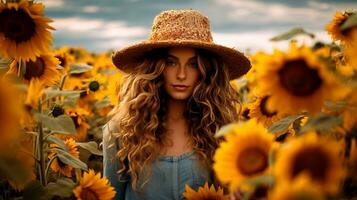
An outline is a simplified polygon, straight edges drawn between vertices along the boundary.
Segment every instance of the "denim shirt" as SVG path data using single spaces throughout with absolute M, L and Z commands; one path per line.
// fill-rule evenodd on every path
M 111 184 L 115 189 L 117 193 L 116 194 L 115 200 L 180 200 L 185 198 L 181 194 L 185 192 L 185 185 L 187 184 L 196 191 L 199 186 L 203 186 L 207 180 L 210 185 L 212 182 L 212 178 L 208 169 L 203 169 L 199 163 L 198 158 L 194 151 L 189 152 L 178 156 L 160 156 L 152 163 L 151 170 L 151 175 L 146 185 L 139 192 L 133 191 L 129 177 L 126 182 L 118 179 L 117 172 L 119 168 L 119 163 L 115 156 L 118 150 L 118 146 L 116 141 L 113 136 L 110 138 L 110 131 L 107 124 L 102 127 L 103 133 L 103 175 L 108 178 Z M 138 184 L 140 186 L 142 182 L 139 177 Z

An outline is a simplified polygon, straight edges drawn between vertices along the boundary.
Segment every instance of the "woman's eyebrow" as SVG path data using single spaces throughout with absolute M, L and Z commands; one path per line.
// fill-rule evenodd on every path
M 175 56 L 170 54 L 169 53 L 167 57 L 170 58 L 179 59 Z
M 190 60 L 197 60 L 197 56 L 195 56 L 190 58 L 188 59 Z

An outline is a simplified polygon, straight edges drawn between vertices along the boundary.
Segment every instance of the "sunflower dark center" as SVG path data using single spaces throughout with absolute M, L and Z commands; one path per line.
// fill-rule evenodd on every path
M 98 90 L 100 86 L 99 82 L 97 81 L 91 81 L 89 85 L 89 89 L 94 92 Z
M 61 169 L 67 166 L 65 163 L 63 163 L 59 158 L 58 160 L 58 164 Z
M 268 156 L 262 149 L 255 147 L 251 147 L 244 150 L 238 155 L 237 164 L 238 169 L 245 175 L 248 176 L 256 174 L 260 172 L 262 172 L 267 168 L 268 164 Z
M 71 116 L 72 121 L 74 122 L 75 128 L 79 128 L 78 117 L 80 116 L 75 115 L 77 116 Z
M 27 62 L 26 63 L 26 72 L 24 76 L 24 77 L 26 80 L 30 80 L 31 78 L 40 77 L 44 74 L 45 69 L 45 65 L 44 61 L 40 58 L 39 58 L 34 62 L 31 60 Z
M 303 151 L 299 152 L 295 157 L 292 162 L 293 167 L 292 168 L 292 178 L 293 178 L 299 175 L 300 173 L 305 172 L 309 173 L 309 174 L 314 180 L 318 180 L 322 181 L 326 179 L 328 168 L 331 164 L 327 154 L 317 147 L 306 147 Z
M 303 97 L 311 95 L 321 86 L 322 81 L 319 75 L 317 70 L 310 68 L 304 60 L 292 60 L 286 62 L 282 69 L 278 73 L 280 78 L 280 82 L 283 87 L 291 93 L 296 96 Z
M 250 199 L 265 199 L 263 198 L 267 197 L 269 189 L 270 188 L 266 185 L 259 185 L 261 186 L 257 186 L 254 191 Z
M 249 112 L 250 114 L 250 109 L 247 109 L 242 112 L 242 117 L 247 120 L 250 119 Z
M 81 199 L 90 200 L 99 200 L 99 198 L 97 194 L 93 191 L 91 189 L 85 188 L 84 188 L 81 193 L 80 195 Z
M 56 107 L 55 105 L 52 111 L 52 115 L 55 117 L 57 117 L 63 114 L 64 114 L 64 109 L 60 106 L 56 105 Z
M 262 98 L 260 103 L 259 106 L 260 110 L 262 114 L 268 117 L 271 117 L 277 114 L 277 112 L 276 111 L 272 112 L 267 109 L 267 101 L 269 98 L 269 96 L 266 96 Z
M 27 41 L 32 38 L 35 34 L 36 25 L 30 15 L 22 9 L 17 10 L 13 9 L 4 9 L 0 14 L 0 32 L 3 32 L 5 37 L 17 43 L 19 43 Z
M 58 56 L 60 55 L 56 56 L 55 57 L 60 61 L 60 65 L 63 67 L 65 67 L 66 63 L 66 61 L 64 57 L 62 56 Z

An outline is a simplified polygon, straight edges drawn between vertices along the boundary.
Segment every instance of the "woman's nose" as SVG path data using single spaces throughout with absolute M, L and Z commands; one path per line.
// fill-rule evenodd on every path
M 183 80 L 186 79 L 186 75 L 187 71 L 186 73 L 186 67 L 181 65 L 180 66 L 178 69 L 177 73 L 177 77 L 179 80 Z

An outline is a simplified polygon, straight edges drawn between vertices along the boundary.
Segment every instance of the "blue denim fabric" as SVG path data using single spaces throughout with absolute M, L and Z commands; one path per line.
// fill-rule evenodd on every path
M 114 200 L 179 200 L 184 199 L 182 193 L 185 192 L 185 185 L 188 184 L 193 189 L 197 190 L 199 186 L 203 186 L 206 181 L 210 184 L 212 183 L 212 179 L 208 170 L 201 167 L 197 156 L 194 151 L 189 152 L 178 156 L 160 156 L 156 161 L 152 163 L 151 172 L 151 177 L 147 183 L 137 192 L 133 191 L 131 187 L 130 176 L 126 182 L 119 181 L 116 173 L 119 167 L 117 160 L 113 159 L 118 150 L 118 146 L 116 143 L 114 138 L 110 138 L 110 132 L 107 124 L 103 128 L 103 175 L 108 178 L 112 185 L 116 190 L 117 194 Z M 142 182 L 139 177 L 138 185 L 142 185 Z

